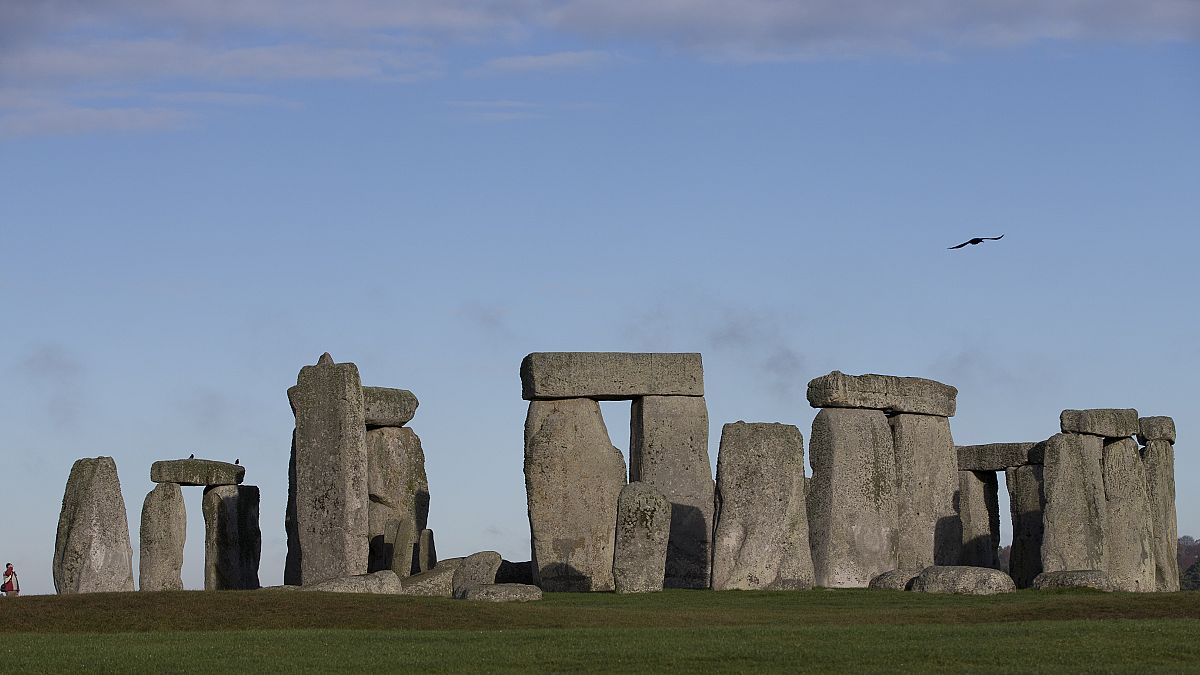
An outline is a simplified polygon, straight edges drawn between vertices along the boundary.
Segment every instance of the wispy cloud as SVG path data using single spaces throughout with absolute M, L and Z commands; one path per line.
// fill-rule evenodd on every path
M 32 391 L 40 393 L 44 398 L 43 404 L 47 418 L 54 424 L 66 427 L 76 427 L 83 409 L 82 383 L 86 373 L 85 365 L 80 358 L 63 346 L 54 342 L 43 342 L 32 346 L 16 363 L 14 369 L 16 375 L 29 385 Z
M 456 113 L 461 118 L 473 121 L 492 122 L 505 122 L 546 118 L 547 114 L 543 106 L 534 102 L 510 100 L 474 100 L 472 101 L 452 101 L 447 103 Z
M 167 108 L 121 107 L 81 107 L 64 104 L 53 104 L 29 108 L 16 112 L 0 115 L 0 138 L 9 138 L 46 135 L 65 135 L 112 131 L 123 132 L 178 129 L 189 123 L 193 116 L 185 111 Z
M 476 74 L 501 73 L 555 72 L 595 68 L 613 63 L 616 59 L 614 55 L 607 51 L 585 50 L 583 51 L 564 51 L 549 53 L 498 57 L 485 62 L 481 67 L 470 72 Z

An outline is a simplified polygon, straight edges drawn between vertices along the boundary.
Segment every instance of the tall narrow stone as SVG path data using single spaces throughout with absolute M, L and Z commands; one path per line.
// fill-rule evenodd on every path
M 1156 588 L 1151 505 L 1147 489 L 1146 473 L 1137 444 L 1130 437 L 1105 442 L 1103 467 L 1107 525 L 1104 541 L 1108 575 L 1114 589 L 1133 592 L 1153 592 Z
M 205 538 L 205 590 L 251 590 L 259 587 L 258 572 L 261 550 L 261 534 L 259 528 L 259 489 L 255 486 L 214 486 L 203 491 L 202 508 L 206 527 Z
M 1162 592 L 1173 592 L 1180 590 L 1180 574 L 1177 555 L 1178 539 L 1177 518 L 1175 501 L 1174 452 L 1172 443 L 1165 440 L 1148 439 L 1142 453 L 1145 469 L 1149 496 L 1153 538 L 1153 549 L 1155 565 L 1156 590 Z
M 800 430 L 793 425 L 737 422 L 723 426 L 717 469 L 717 525 L 714 540 L 713 589 L 810 589 L 814 580 L 812 556 L 810 551 L 803 440 Z
M 672 520 L 672 505 L 663 494 L 652 486 L 636 481 L 628 484 L 621 490 L 618 501 L 613 570 L 615 589 L 617 593 L 639 593 L 663 590 L 668 554 L 668 542 Z
M 434 568 L 438 563 L 434 537 L 434 533 L 432 529 L 423 529 L 419 534 L 417 548 L 417 570 L 413 573 L 419 573 L 428 571 Z
M 368 469 L 370 559 L 368 568 L 371 572 L 390 568 L 405 577 L 417 570 L 414 554 L 420 533 L 427 525 L 430 497 L 424 455 L 420 439 L 412 429 L 405 427 L 383 427 L 368 430 L 366 434 Z M 409 568 L 392 562 L 396 554 L 409 563 Z M 400 522 L 407 526 L 402 531 L 396 527 Z
M 368 566 L 368 494 L 363 391 L 357 367 L 352 363 L 337 364 L 325 353 L 316 365 L 302 368 L 295 386 L 287 391 L 296 418 L 295 453 L 295 517 L 302 583 L 308 585 L 327 579 L 365 574 Z
M 1043 479 L 1045 500 L 1042 566 L 1045 572 L 1072 570 L 1106 570 L 1105 551 L 1105 537 L 1107 516 L 1102 465 L 1104 439 L 1100 436 L 1060 432 L 1046 442 Z
M 997 473 L 993 471 L 959 471 L 959 482 L 958 506 L 963 532 L 961 564 L 965 566 L 984 567 L 999 569 L 999 545 L 1000 541 Z
M 296 432 L 293 428 L 290 452 L 288 474 L 289 481 L 284 523 L 287 549 L 285 559 L 283 583 L 290 586 L 298 586 L 302 584 L 302 554 L 299 539 L 299 534 L 296 515 Z
M 949 419 L 945 417 L 913 414 L 896 414 L 890 418 L 895 449 L 898 523 L 899 529 L 897 555 L 898 569 L 921 569 L 934 565 L 956 565 L 960 561 L 962 542 L 962 523 L 955 507 L 955 495 L 959 489 L 958 460 L 950 429 Z
M 1013 541 L 1010 551 L 1009 573 L 1018 588 L 1029 588 L 1042 570 L 1043 523 L 1045 499 L 1043 491 L 1043 465 L 1025 465 L 1006 469 L 1006 483 L 1009 494 Z
M 60 594 L 125 591 L 133 591 L 132 550 L 125 506 L 115 463 L 111 457 L 77 459 L 72 468 L 66 486 L 58 524 L 52 568 L 52 574 L 56 591 Z
M 814 420 L 810 451 L 813 475 L 809 485 L 809 504 L 810 538 L 816 585 L 827 587 L 866 587 L 875 576 L 896 568 L 897 524 L 895 458 L 891 431 L 886 416 L 881 411 L 837 408 L 821 410 Z
M 139 589 L 143 591 L 183 590 L 181 571 L 183 563 L 187 521 L 185 504 L 180 486 L 173 483 L 159 483 L 145 498 L 141 514 L 140 527 Z
M 666 565 L 665 586 L 677 588 L 709 588 L 712 551 L 711 542 L 713 528 L 714 484 L 708 450 L 708 415 L 704 397 L 664 396 L 647 396 L 633 400 L 631 408 L 630 481 L 643 482 L 661 491 L 671 503 L 671 523 Z
M 611 443 L 597 402 L 589 399 L 531 401 L 525 429 L 525 476 L 535 581 L 545 591 L 606 591 L 614 588 L 612 571 L 617 502 L 620 491 L 626 483 L 626 465 L 619 451 Z

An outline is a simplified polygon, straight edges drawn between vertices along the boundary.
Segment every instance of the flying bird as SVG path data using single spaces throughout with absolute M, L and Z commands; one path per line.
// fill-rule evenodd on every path
M 1003 234 L 997 237 L 976 237 L 955 246 L 949 247 L 948 250 L 960 249 L 968 245 L 976 245 L 981 243 L 984 241 L 993 241 L 1002 239 L 1004 236 Z

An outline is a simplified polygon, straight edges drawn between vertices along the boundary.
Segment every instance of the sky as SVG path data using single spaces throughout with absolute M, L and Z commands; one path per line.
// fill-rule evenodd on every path
M 0 557 L 15 562 L 26 593 L 52 593 L 51 560 L 64 483 L 76 458 L 108 455 L 117 460 L 134 546 L 152 461 L 189 455 L 241 462 L 262 493 L 262 584 L 281 583 L 291 415 L 285 391 L 323 351 L 358 365 L 365 385 L 410 388 L 422 402 L 411 425 L 424 441 L 438 551 L 443 558 L 494 549 L 512 561 L 530 558 L 522 467 L 521 357 L 532 351 L 697 351 L 703 353 L 714 465 L 722 424 L 739 420 L 791 422 L 810 435 L 807 381 L 832 370 L 930 377 L 959 387 L 953 434 L 959 444 L 1042 440 L 1056 432 L 1063 408 L 1122 407 L 1176 418 L 1179 533 L 1200 535 L 1200 455 L 1195 383 L 1200 377 L 1199 275 L 1194 263 L 1200 232 L 1200 3 L 1190 0 L 712 2 L 707 0 L 259 1 L 0 0 Z M 189 514 L 184 585 L 202 588 L 203 542 L 199 487 L 185 491 Z M 628 448 L 628 402 L 602 405 L 614 445 Z M 965 238 L 1001 235 L 1004 240 L 948 252 Z

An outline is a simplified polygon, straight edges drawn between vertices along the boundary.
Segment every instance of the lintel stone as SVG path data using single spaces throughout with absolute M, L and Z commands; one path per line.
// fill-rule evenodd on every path
M 521 364 L 522 394 L 525 400 L 569 398 L 589 398 L 595 400 L 629 400 L 643 396 L 704 396 L 702 359 L 700 353 L 557 352 L 538 352 L 527 355 Z
M 417 397 L 409 390 L 393 388 L 363 386 L 365 421 L 366 427 L 401 427 L 412 420 L 419 405 Z
M 911 413 L 950 417 L 955 416 L 957 389 L 949 385 L 923 378 L 868 374 L 853 376 L 836 371 L 809 381 L 807 396 L 810 405 L 815 408 L 855 408 L 881 410 L 886 412 Z
M 157 460 L 152 464 L 150 474 L 151 481 L 157 483 L 173 483 L 185 486 L 202 486 L 235 485 L 243 483 L 246 467 L 226 462 L 202 459 Z
M 1131 437 L 1139 432 L 1139 419 L 1137 409 L 1096 409 L 1078 410 L 1066 409 L 1060 413 L 1060 426 L 1063 433 L 1078 433 L 1111 438 Z
M 1040 465 L 1044 463 L 1044 443 L 1022 442 L 1024 443 L 1000 443 L 960 446 L 956 446 L 958 467 L 959 471 L 1003 471 L 1012 467 L 1031 465 Z

